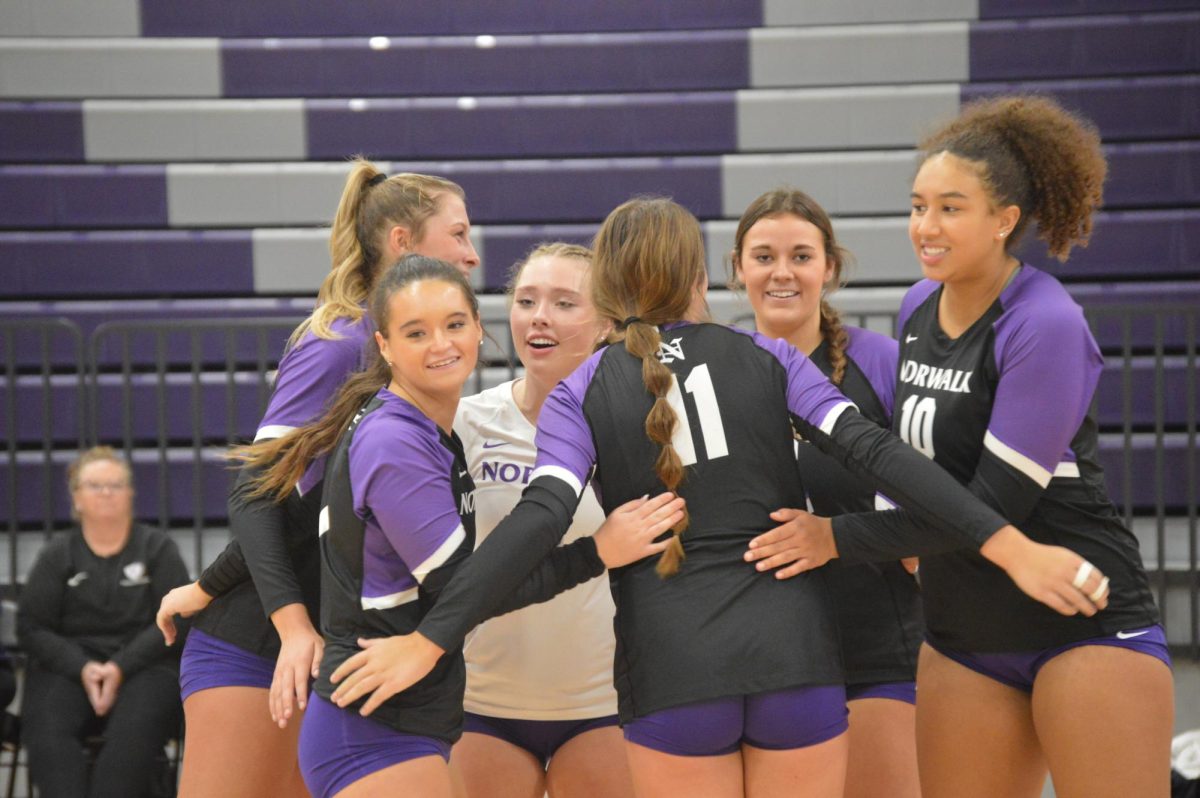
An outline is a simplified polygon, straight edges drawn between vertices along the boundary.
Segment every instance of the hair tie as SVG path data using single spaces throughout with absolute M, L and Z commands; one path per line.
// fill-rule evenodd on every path
M 368 187 L 373 187 L 387 180 L 388 176 L 384 173 L 380 172 L 370 179 L 367 184 Z
M 617 331 L 623 331 L 633 324 L 643 321 L 637 316 L 629 316 L 617 325 Z

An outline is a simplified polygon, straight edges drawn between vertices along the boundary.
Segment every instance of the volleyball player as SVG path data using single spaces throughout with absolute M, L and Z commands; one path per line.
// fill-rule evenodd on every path
M 849 254 L 837 244 L 832 224 L 823 208 L 803 191 L 782 188 L 765 193 L 752 202 L 739 220 L 731 262 L 734 287 L 744 291 L 754 312 L 756 329 L 768 337 L 785 340 L 804 354 L 857 406 L 864 417 L 885 428 L 890 427 L 897 361 L 897 341 L 884 335 L 844 324 L 827 298 L 842 282 Z M 899 798 L 919 798 L 915 736 L 915 670 L 922 634 L 919 591 L 912 575 L 897 561 L 849 566 L 831 565 L 826 574 L 838 623 L 846 675 L 847 705 L 849 709 L 849 753 L 844 798 L 872 798 L 883 794 Z M 809 509 L 823 516 L 874 509 L 874 490 L 812 445 L 801 444 L 796 447 Z
M 886 493 L 950 536 L 958 533 L 1010 569 L 1015 579 L 1038 596 L 1062 595 L 1079 612 L 1094 614 L 1098 608 L 1083 591 L 1096 592 L 1100 577 L 1093 573 L 1080 589 L 1070 584 L 1082 559 L 1072 552 L 1032 543 L 928 460 L 858 413 L 815 366 L 785 342 L 705 323 L 707 278 L 701 231 L 693 215 L 667 199 L 636 199 L 613 210 L 597 234 L 592 288 L 599 315 L 618 324 L 618 343 L 599 352 L 553 390 L 539 415 L 537 464 L 522 500 L 458 572 L 412 635 L 369 641 L 333 673 L 335 704 L 361 706 L 364 715 L 441 664 L 474 624 L 501 610 L 506 596 L 564 535 L 585 483 L 594 475 L 604 509 L 665 486 L 687 499 L 688 513 L 657 564 L 645 560 L 610 573 L 616 607 L 617 653 L 615 680 L 636 792 L 641 795 L 839 795 L 844 781 L 846 708 L 835 625 L 822 573 L 811 573 L 788 580 L 765 578 L 741 558 L 748 540 L 771 526 L 770 511 L 803 499 L 792 441 L 793 429 L 863 474 L 871 474 Z
M 1074 583 L 1088 584 L 1100 568 L 1111 581 L 1108 608 L 1093 617 L 1061 616 L 1030 600 L 970 549 L 923 558 L 921 572 L 928 640 L 919 660 L 918 751 L 924 796 L 1038 796 L 1048 768 L 1059 796 L 1167 796 L 1169 789 L 1169 753 L 1174 701 L 1166 642 L 1134 538 L 1109 500 L 1097 456 L 1097 429 L 1089 411 L 1104 362 L 1078 305 L 1052 275 L 1020 261 L 1012 249 L 1033 222 L 1052 255 L 1064 260 L 1073 246 L 1087 242 L 1107 169 L 1092 125 L 1045 98 L 1005 97 L 976 103 L 920 144 L 924 157 L 913 184 L 909 233 L 925 278 L 907 293 L 900 312 L 901 347 L 894 427 L 907 440 L 1038 540 L 1066 546 L 1085 558 Z M 837 551 L 856 557 L 887 548 L 870 527 L 880 519 L 841 517 L 833 521 Z
M 462 775 L 468 798 L 526 798 L 588 796 L 611 798 L 633 795 L 617 714 L 617 698 L 613 683 L 613 604 L 607 578 L 595 578 L 547 602 L 487 621 L 477 629 L 464 648 L 467 671 L 465 733 L 452 752 L 451 767 Z M 477 537 L 481 541 L 518 501 L 536 462 L 534 435 L 539 412 L 551 390 L 592 354 L 611 326 L 599 320 L 590 297 L 590 250 L 574 244 L 552 243 L 538 246 L 515 267 L 508 286 L 511 334 L 525 376 L 461 400 L 455 425 L 474 479 Z M 565 540 L 570 542 L 599 528 L 605 517 L 591 489 L 584 492 Z
M 257 469 L 245 468 L 230 499 L 231 547 L 194 582 L 166 596 L 157 616 L 169 643 L 173 638 L 172 616 L 202 611 L 185 645 L 181 666 L 181 687 L 188 737 L 180 788 L 182 796 L 306 795 L 296 759 L 297 724 L 281 732 L 295 709 L 305 708 L 309 680 L 320 660 L 323 642 L 314 625 L 318 601 L 320 565 L 316 530 L 324 462 L 313 463 L 282 501 L 251 497 L 246 489 Z M 320 416 L 333 394 L 349 375 L 363 367 L 364 347 L 373 331 L 363 306 L 380 269 L 407 251 L 421 252 L 447 259 L 465 273 L 478 265 L 461 187 L 442 178 L 413 174 L 387 176 L 367 161 L 358 160 L 348 176 L 332 227 L 330 247 L 334 266 L 322 284 L 313 314 L 294 332 L 280 364 L 273 394 L 254 440 L 272 440 Z
M 465 278 L 446 262 L 411 254 L 385 273 L 371 293 L 371 312 L 378 351 L 367 370 L 349 378 L 321 419 L 246 452 L 270 462 L 254 482 L 254 491 L 270 496 L 287 495 L 315 461 L 329 453 L 320 519 L 322 564 L 321 623 L 326 642 L 316 693 L 329 696 L 328 676 L 365 635 L 396 634 L 412 630 L 444 582 L 474 547 L 474 489 L 459 440 L 450 430 L 462 387 L 475 368 L 482 333 L 477 304 Z M 300 741 L 300 760 L 306 783 L 314 795 L 376 795 L 382 790 L 403 789 L 422 796 L 449 796 L 451 788 L 445 758 L 461 727 L 464 668 L 460 654 L 446 658 L 431 678 L 387 703 L 374 718 L 366 719 L 317 697 L 305 712 Z M 598 574 L 607 562 L 620 564 L 664 547 L 652 540 L 680 516 L 682 501 L 670 496 L 636 501 L 613 516 L 629 535 L 606 534 L 613 524 L 559 552 L 542 579 L 529 579 L 527 596 L 544 597 Z M 512 609 L 530 599 L 515 598 Z

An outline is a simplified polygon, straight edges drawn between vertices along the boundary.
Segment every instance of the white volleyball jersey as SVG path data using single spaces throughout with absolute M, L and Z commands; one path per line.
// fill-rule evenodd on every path
M 613 683 L 614 632 L 613 625 L 614 607 L 607 576 L 603 574 L 548 601 L 484 622 L 464 646 L 468 679 L 463 707 L 469 712 L 492 717 L 532 720 L 575 720 L 616 715 L 617 699 Z M 513 382 L 509 382 L 461 400 L 455 423 L 475 485 L 477 547 L 515 505 L 529 481 L 536 457 L 535 428 L 518 409 L 512 394 Z M 590 487 L 583 495 L 564 544 L 593 533 L 604 522 L 604 514 Z

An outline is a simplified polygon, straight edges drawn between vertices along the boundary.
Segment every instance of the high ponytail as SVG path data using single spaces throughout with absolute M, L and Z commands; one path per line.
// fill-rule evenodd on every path
M 1005 96 L 975 102 L 965 106 L 958 117 L 919 143 L 925 160 L 944 151 L 972 163 L 993 202 L 1000 206 L 1016 205 L 1022 214 L 1005 242 L 1006 249 L 1011 251 L 1033 219 L 1037 222 L 1038 236 L 1046 242 L 1051 255 L 1065 262 L 1073 245 L 1086 246 L 1092 230 L 1092 214 L 1101 203 L 1107 168 L 1097 131 L 1091 122 L 1069 112 L 1052 99 L 1036 96 Z
M 371 162 L 359 157 L 353 160 L 331 227 L 329 246 L 333 267 L 321 283 L 314 312 L 291 335 L 288 345 L 295 346 L 307 331 L 320 338 L 337 338 L 332 326 L 337 319 L 346 319 L 355 322 L 362 318 L 363 308 L 378 273 L 386 264 L 382 262 L 386 251 L 388 230 L 398 225 L 407 228 L 413 240 L 420 239 L 426 220 L 437 212 L 441 196 L 448 193 L 465 200 L 465 194 L 457 184 L 439 177 L 410 173 L 402 173 L 388 177 Z
M 672 372 L 658 359 L 662 340 L 657 326 L 685 318 L 706 275 L 703 239 L 697 219 L 681 206 L 665 198 L 638 198 L 624 203 L 609 214 L 595 237 L 592 290 L 598 314 L 614 323 L 612 341 L 623 342 L 629 354 L 641 360 L 643 385 L 655 400 L 643 424 L 648 438 L 661 447 L 653 468 L 659 480 L 668 490 L 675 491 L 685 477 L 683 463 L 671 441 L 680 420 L 666 398 L 672 384 Z M 677 573 L 685 556 L 681 537 L 689 522 L 687 514 L 673 529 L 673 537 L 656 566 L 657 573 L 664 578 Z

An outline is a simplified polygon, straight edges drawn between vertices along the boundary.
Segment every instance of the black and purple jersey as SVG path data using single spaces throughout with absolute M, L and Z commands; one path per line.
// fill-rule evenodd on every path
M 269 620 L 270 614 L 286 604 L 303 603 L 316 623 L 319 599 L 320 557 L 317 542 L 317 524 L 325 459 L 320 458 L 309 465 L 296 488 L 281 504 L 267 498 L 247 499 L 243 494 L 253 473 L 245 468 L 230 498 L 231 544 L 201 576 L 201 586 L 216 598 L 196 620 L 197 628 L 260 656 L 274 658 L 279 650 L 279 639 Z M 358 322 L 339 317 L 331 326 L 336 338 L 318 338 L 309 332 L 282 357 L 270 402 L 255 436 L 256 442 L 275 438 L 319 419 L 346 378 L 363 367 L 373 328 L 365 314 Z
M 412 404 L 384 388 L 362 408 L 330 457 L 324 481 L 323 507 L 320 513 L 321 585 L 321 630 L 327 644 L 314 690 L 328 700 L 334 689 L 328 678 L 336 668 L 359 650 L 358 638 L 411 634 L 434 603 L 441 589 L 475 547 L 474 486 L 458 435 L 443 431 Z M 371 717 L 401 732 L 431 737 L 453 743 L 461 734 L 465 670 L 460 642 L 447 650 L 427 677 L 384 702 Z M 498 613 L 547 599 L 604 571 L 590 539 L 562 548 L 541 573 L 520 573 L 521 586 L 499 601 Z M 365 698 L 346 709 L 358 710 Z
M 1097 461 L 1097 430 L 1089 413 L 1103 360 L 1080 309 L 1054 277 L 1026 264 L 987 311 L 956 340 L 944 335 L 938 321 L 939 283 L 926 280 L 915 285 L 906 296 L 900 312 L 901 344 L 893 429 L 911 445 L 933 459 L 1035 541 L 1069 547 L 1094 564 L 1111 579 L 1109 606 L 1093 617 L 1063 616 L 1023 594 L 1003 572 L 970 549 L 923 557 L 921 570 L 925 613 L 930 641 L 946 648 L 976 652 L 1034 650 L 1156 623 L 1157 615 L 1134 536 L 1123 525 L 1107 494 L 1102 470 Z
M 1005 521 L 966 493 L 952 479 L 885 430 L 863 418 L 817 367 L 787 343 L 713 324 L 664 325 L 658 358 L 675 374 L 667 399 L 678 416 L 672 442 L 687 470 L 678 492 L 687 499 L 691 525 L 681 537 L 686 557 L 678 574 L 664 580 L 657 576 L 651 559 L 611 572 L 611 585 L 617 607 L 615 681 L 623 721 L 690 702 L 804 685 L 840 683 L 843 678 L 836 628 L 823 573 L 817 571 L 789 580 L 775 580 L 742 559 L 749 540 L 776 525 L 768 515 L 777 508 L 803 506 L 803 491 L 792 441 L 795 430 L 855 472 L 873 474 L 880 489 L 947 531 L 964 519 L 971 533 L 985 539 Z M 420 632 L 444 648 L 458 644 L 471 627 L 494 612 L 495 599 L 511 590 L 517 577 L 553 550 L 568 527 L 578 496 L 593 474 L 606 513 L 632 499 L 664 489 L 653 468 L 660 449 L 646 437 L 643 425 L 654 400 L 643 386 L 641 361 L 616 344 L 595 354 L 550 394 L 539 416 L 537 464 L 521 501 L 464 565 L 421 624 Z
M 923 635 L 919 589 L 913 576 L 896 560 L 848 565 L 833 561 L 825 569 L 840 630 L 847 685 L 856 686 L 914 680 L 917 655 Z M 846 368 L 839 390 L 857 406 L 862 416 L 884 428 L 890 428 L 898 352 L 897 342 L 888 336 L 847 325 Z M 871 511 L 875 506 L 875 492 L 870 483 L 853 474 L 812 445 L 798 444 L 797 455 L 811 512 L 828 517 L 845 513 Z M 827 375 L 833 371 L 827 342 L 823 342 L 809 357 Z

